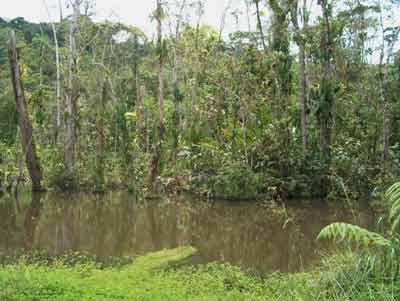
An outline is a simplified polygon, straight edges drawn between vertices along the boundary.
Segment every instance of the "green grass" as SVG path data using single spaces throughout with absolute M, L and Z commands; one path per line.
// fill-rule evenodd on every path
M 131 300 L 230 300 L 328 300 L 396 300 L 393 285 L 364 278 L 356 278 L 354 273 L 359 273 L 353 258 L 331 260 L 314 272 L 290 274 L 273 274 L 264 279 L 251 276 L 236 267 L 216 263 L 198 266 L 187 266 L 177 263 L 193 254 L 195 250 L 189 247 L 153 253 L 137 258 L 134 263 L 120 267 L 102 267 L 94 263 L 78 264 L 71 266 L 55 262 L 51 264 L 28 264 L 22 261 L 18 263 L 7 265 L 0 268 L 0 301 L 19 300 Z M 355 286 L 357 280 L 363 280 Z

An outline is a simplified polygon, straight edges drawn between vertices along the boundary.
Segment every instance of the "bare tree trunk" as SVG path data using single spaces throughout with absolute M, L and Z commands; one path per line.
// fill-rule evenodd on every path
M 58 1 L 59 7 L 59 11 L 60 23 L 63 22 L 63 13 L 61 0 Z
M 307 122 L 307 118 L 305 106 L 306 98 L 306 88 L 307 84 L 306 79 L 306 69 L 305 54 L 304 45 L 301 45 L 299 51 L 300 74 L 300 85 L 299 102 L 301 122 L 301 129 L 302 143 L 304 152 L 308 151 L 307 150 L 308 139 Z
M 264 51 L 266 51 L 267 48 L 265 42 L 265 38 L 262 26 L 261 18 L 260 13 L 259 4 L 260 0 L 255 0 L 256 10 L 257 19 L 258 27 L 260 34 L 261 39 Z
M 164 105 L 163 76 L 162 78 L 164 56 L 163 52 L 162 37 L 162 24 L 163 10 L 161 0 L 157 0 L 157 8 L 155 16 L 157 23 L 158 49 L 159 53 L 158 70 L 158 87 L 157 92 L 158 104 L 159 116 L 158 135 L 157 140 L 154 146 L 153 155 L 150 166 L 149 179 L 149 189 L 153 194 L 156 190 L 156 179 L 158 171 L 158 167 L 161 156 L 161 151 L 162 143 L 165 131 L 164 118 Z
M 251 23 L 250 14 L 251 16 L 250 9 L 250 3 L 246 0 L 245 0 L 246 10 L 247 26 L 248 31 L 250 34 L 251 30 Z
M 57 35 L 57 31 L 54 23 L 51 19 L 49 10 L 45 0 L 43 0 L 43 2 L 47 11 L 48 16 L 51 24 L 53 35 L 55 45 L 56 59 L 56 92 L 57 112 L 56 119 L 55 140 L 57 143 L 58 139 L 61 127 L 61 84 L 60 65 L 60 61 L 59 48 Z M 61 3 L 59 3 L 60 7 L 60 16 L 62 20 L 62 18 Z
M 179 135 L 179 129 L 178 131 L 180 117 L 179 119 L 179 111 L 180 93 L 178 80 L 177 67 L 178 69 L 177 48 L 176 44 L 178 41 L 178 33 L 175 40 L 175 44 L 173 48 L 173 63 L 172 78 L 174 93 L 174 105 L 173 128 L 173 147 L 172 154 L 173 160 L 175 163 L 176 156 L 176 152 L 178 147 Z
M 226 19 L 228 12 L 230 9 L 232 4 L 232 0 L 229 0 L 225 8 L 221 17 L 220 27 L 219 34 L 219 41 L 220 43 L 222 39 L 222 35 L 225 28 L 226 23 Z M 201 1 L 199 1 L 200 8 L 201 10 L 203 9 L 202 6 L 203 5 Z M 196 28 L 199 28 L 199 24 L 198 22 L 198 27 Z M 200 14 L 199 15 L 200 17 Z
M 56 137 L 56 142 L 58 138 L 58 137 L 61 127 L 61 85 L 60 64 L 59 48 L 58 44 L 57 35 L 56 29 L 54 23 L 52 23 L 52 26 L 55 44 L 56 56 L 56 90 L 57 108 Z
M 105 182 L 104 168 L 105 154 L 105 143 L 106 145 L 105 130 L 104 120 L 105 104 L 107 95 L 106 82 L 104 78 L 98 79 L 101 89 L 100 97 L 99 102 L 97 116 L 97 130 L 98 134 L 97 153 L 97 165 L 96 186 L 97 184 L 96 190 L 101 191 L 103 190 Z
M 32 191 L 39 191 L 43 190 L 41 183 L 43 175 L 42 174 L 42 170 L 39 158 L 36 152 L 36 147 L 33 135 L 33 131 L 31 123 L 29 119 L 23 85 L 21 78 L 16 42 L 15 32 L 13 30 L 10 35 L 9 48 L 9 57 L 11 70 L 12 82 L 18 115 L 19 124 L 21 131 L 21 141 L 25 159 L 32 183 Z
M 67 110 L 66 123 L 65 146 L 65 162 L 67 166 L 70 178 L 74 178 L 75 169 L 76 149 L 76 102 L 79 95 L 78 86 L 76 75 L 77 69 L 77 53 L 75 37 L 78 25 L 78 22 L 80 14 L 80 0 L 76 0 L 72 3 L 73 7 L 73 19 L 70 28 L 69 68 L 68 91 L 66 101 Z

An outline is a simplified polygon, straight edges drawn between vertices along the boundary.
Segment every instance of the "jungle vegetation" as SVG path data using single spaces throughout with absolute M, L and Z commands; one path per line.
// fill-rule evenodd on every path
M 146 193 L 189 191 L 215 197 L 250 199 L 262 195 L 278 197 L 370 198 L 377 186 L 383 188 L 392 183 L 399 173 L 399 123 L 400 57 L 397 48 L 399 29 L 392 11 L 399 9 L 397 1 L 368 0 L 318 1 L 246 1 L 257 26 L 254 31 L 237 31 L 226 36 L 218 29 L 203 25 L 204 0 L 189 1 L 155 2 L 154 19 L 155 35 L 149 38 L 138 28 L 114 22 L 95 22 L 91 17 L 90 1 L 72 0 L 73 13 L 53 22 L 34 24 L 20 18 L 0 21 L 0 125 L 1 183 L 3 187 L 29 180 L 36 191 L 45 188 L 103 190 L 118 187 Z
M 197 252 L 193 247 L 185 247 L 143 255 L 121 265 L 103 266 L 96 262 L 60 260 L 31 262 L 24 257 L 16 262 L 0 265 L 0 300 L 215 300 L 398 300 L 400 296 L 400 268 L 399 261 L 400 185 L 395 183 L 400 173 L 400 54 L 398 44 L 400 29 L 396 14 L 400 9 L 398 0 L 245 0 L 247 12 L 231 11 L 229 5 L 224 13 L 238 18 L 247 15 L 250 30 L 224 34 L 224 16 L 218 29 L 203 24 L 205 0 L 154 1 L 154 35 L 150 37 L 139 28 L 112 21 L 94 21 L 91 0 L 70 0 L 71 15 L 60 14 L 60 19 L 36 24 L 19 17 L 11 20 L 0 19 L 0 191 L 29 183 L 33 191 L 52 189 L 102 192 L 113 189 L 126 189 L 139 195 L 150 196 L 188 192 L 214 198 L 251 200 L 263 197 L 267 199 L 323 199 L 349 203 L 378 199 L 383 210 L 375 229 L 365 229 L 352 224 L 334 223 L 321 230 L 319 238 L 344 243 L 344 248 L 307 272 L 253 276 L 239 268 L 220 263 L 192 266 L 184 264 L 184 260 Z

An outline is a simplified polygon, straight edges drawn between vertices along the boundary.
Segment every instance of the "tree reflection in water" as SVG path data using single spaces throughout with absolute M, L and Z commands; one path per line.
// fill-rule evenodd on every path
M 0 251 L 9 252 L 20 248 L 45 250 L 51 254 L 61 254 L 72 250 L 87 252 L 103 258 L 111 256 L 134 256 L 156 250 L 184 245 L 191 245 L 198 248 L 199 252 L 192 262 L 203 263 L 214 261 L 224 261 L 263 272 L 279 270 L 284 271 L 296 271 L 316 261 L 321 246 L 314 240 L 320 229 L 331 222 L 340 221 L 354 222 L 354 217 L 346 210 L 323 205 L 319 206 L 297 205 L 289 206 L 285 209 L 278 205 L 272 206 L 265 206 L 261 203 L 232 202 L 218 201 L 210 203 L 185 197 L 170 199 L 166 198 L 148 201 L 137 200 L 130 194 L 119 192 L 111 192 L 101 196 L 81 193 L 75 194 L 49 193 L 42 195 L 34 195 L 31 201 L 23 194 L 20 201 L 21 211 L 17 210 L 16 201 L 0 201 Z M 373 217 L 368 210 L 359 210 L 360 218 L 357 223 L 364 226 L 373 225 Z
M 35 238 L 35 232 L 40 219 L 42 193 L 32 193 L 32 200 L 25 214 L 24 225 L 24 248 L 27 250 L 32 250 L 34 246 Z M 18 202 L 18 197 L 16 197 L 16 202 Z

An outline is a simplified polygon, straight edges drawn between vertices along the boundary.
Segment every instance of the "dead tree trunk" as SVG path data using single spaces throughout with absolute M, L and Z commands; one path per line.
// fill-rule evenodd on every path
M 55 43 L 56 59 L 56 89 L 57 109 L 56 130 L 55 140 L 58 141 L 58 137 L 61 127 L 61 84 L 60 63 L 59 48 L 58 43 L 57 32 L 54 23 L 52 23 L 52 27 L 54 38 Z
M 308 151 L 307 150 L 308 137 L 307 124 L 307 118 L 305 102 L 306 102 L 306 88 L 307 84 L 306 79 L 306 74 L 305 51 L 304 46 L 303 44 L 300 48 L 299 52 L 300 74 L 300 87 L 299 102 L 301 122 L 301 129 L 302 143 L 304 152 Z
M 97 172 L 96 179 L 96 190 L 101 191 L 104 189 L 105 179 L 104 167 L 105 163 L 105 153 L 106 141 L 105 126 L 104 117 L 106 101 L 107 93 L 107 89 L 105 79 L 100 78 L 98 81 L 100 85 L 101 89 L 98 106 L 96 126 L 97 128 L 98 139 L 97 146 L 97 152 L 96 156 L 97 156 L 96 168 Z
M 42 174 L 42 170 L 39 158 L 37 155 L 32 126 L 28 116 L 27 107 L 20 70 L 16 45 L 15 31 L 12 31 L 10 36 L 9 47 L 9 58 L 11 70 L 12 84 L 13 87 L 18 115 L 19 124 L 21 131 L 21 141 L 25 159 L 32 183 L 32 191 L 39 191 L 43 190 L 41 183 L 43 175 Z
M 54 22 L 50 20 L 50 14 L 49 10 L 45 1 L 44 2 L 51 25 L 53 34 L 53 35 L 55 46 L 56 71 L 56 99 L 57 105 L 56 124 L 54 133 L 55 143 L 59 142 L 59 135 L 61 127 L 61 114 L 62 116 L 61 107 L 61 79 L 60 62 L 59 47 L 56 27 Z M 61 11 L 61 6 L 60 9 Z
M 265 42 L 265 37 L 262 26 L 260 10 L 259 5 L 260 0 L 256 0 L 254 1 L 256 8 L 257 22 L 258 28 L 260 35 L 261 43 L 262 41 L 263 50 L 266 51 L 267 49 Z
M 67 115 L 66 118 L 66 127 L 64 157 L 70 178 L 73 179 L 75 171 L 76 147 L 76 103 L 79 93 L 76 75 L 77 69 L 77 53 L 75 37 L 78 25 L 78 21 L 80 14 L 79 8 L 80 6 L 81 0 L 76 0 L 73 3 L 73 19 L 70 26 L 69 65 L 69 75 L 66 102 Z
M 64 22 L 63 21 L 63 12 L 61 0 L 58 1 L 59 11 L 60 23 Z
M 173 145 L 172 156 L 174 163 L 176 159 L 176 154 L 178 146 L 179 138 L 179 129 L 178 131 L 180 118 L 179 115 L 179 111 L 180 93 L 178 79 L 178 72 L 177 70 L 178 66 L 177 51 L 177 47 L 176 43 L 178 42 L 178 38 L 176 36 L 175 43 L 173 50 L 173 65 L 172 76 L 174 95 L 174 104 L 173 127 Z

